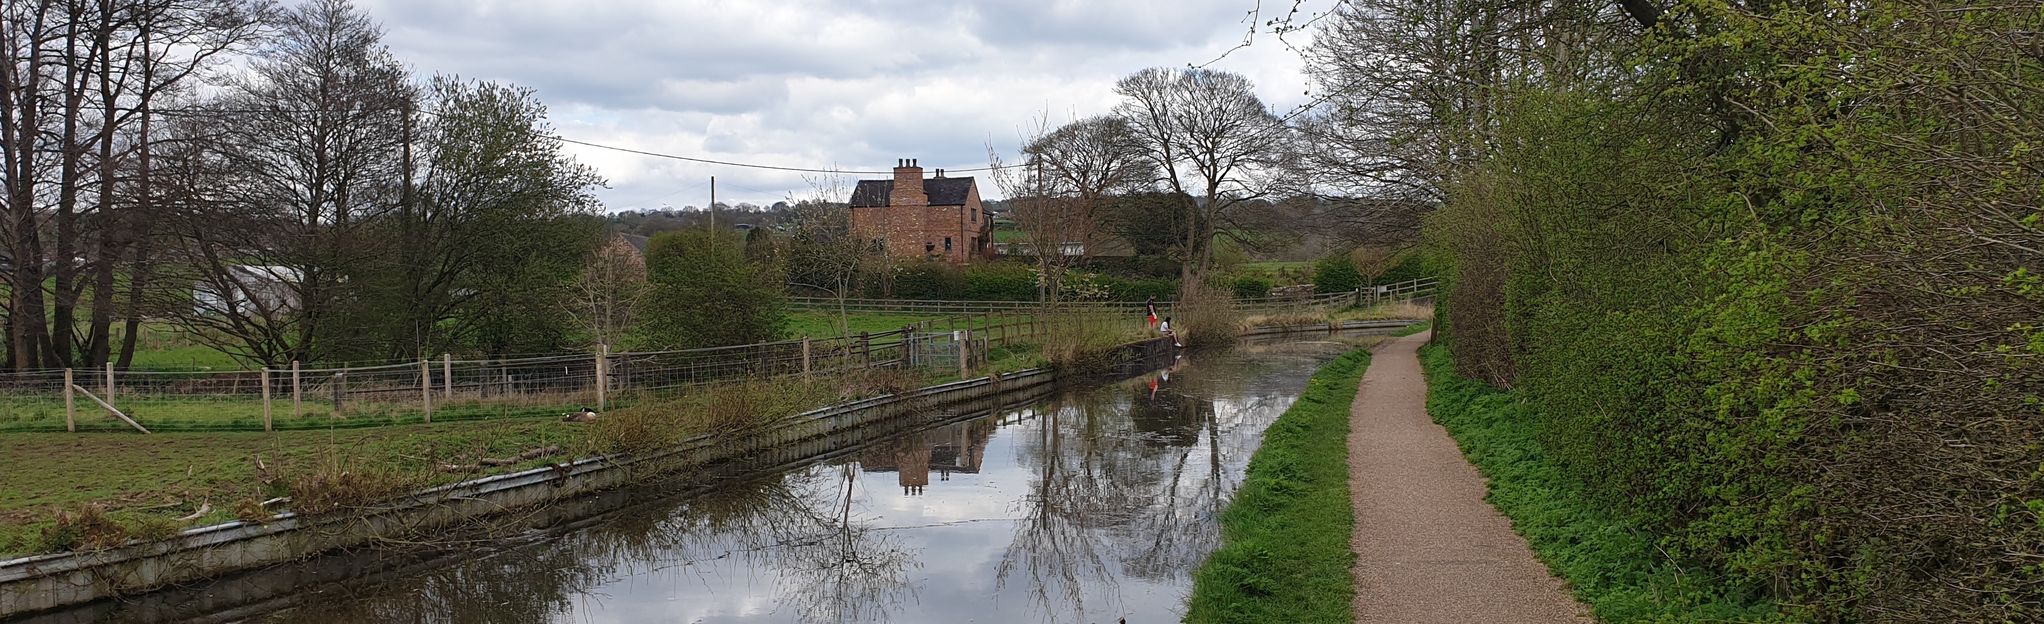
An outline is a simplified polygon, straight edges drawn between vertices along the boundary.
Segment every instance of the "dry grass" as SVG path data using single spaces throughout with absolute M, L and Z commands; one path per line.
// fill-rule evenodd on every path
M 403 471 L 385 465 L 344 459 L 336 452 L 314 470 L 285 477 L 286 487 L 291 495 L 290 509 L 302 515 L 313 515 L 360 508 L 386 501 L 424 486 L 432 480 L 431 475 L 423 472 Z
M 1335 316 L 1339 320 L 1345 320 L 1432 319 L 1434 315 L 1434 307 L 1430 304 L 1422 304 L 1409 301 L 1384 302 L 1364 309 L 1347 311 Z
M 1248 316 L 1244 318 L 1243 325 L 1250 328 L 1269 327 L 1331 327 L 1338 324 L 1333 315 L 1321 312 L 1296 311 Z
M 1245 325 L 1243 316 L 1236 307 L 1231 293 L 1193 281 L 1182 288 L 1179 302 L 1175 308 L 1174 327 L 1181 343 L 1189 347 L 1212 347 L 1229 345 L 1238 340 Z
M 1055 313 L 1045 324 L 1047 332 L 1042 338 L 1041 345 L 1046 365 L 1052 369 L 1071 371 L 1096 371 L 1113 366 L 1115 348 L 1134 337 L 1129 320 L 1122 317 L 1076 312 Z

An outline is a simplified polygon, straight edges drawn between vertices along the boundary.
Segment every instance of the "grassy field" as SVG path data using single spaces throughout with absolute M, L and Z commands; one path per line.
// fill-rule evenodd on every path
M 174 527 L 196 526 L 233 519 L 237 504 L 288 494 L 291 480 L 334 468 L 410 475 L 423 484 L 456 480 L 466 475 L 437 471 L 441 464 L 470 463 L 481 457 L 509 457 L 530 449 L 550 445 L 573 445 L 583 436 L 577 425 L 550 419 L 522 419 L 327 431 L 181 433 L 156 435 L 118 434 L 10 433 L 0 437 L 0 456 L 19 459 L 0 472 L 0 558 L 51 550 L 44 536 L 57 513 L 95 503 L 124 526 L 158 525 L 209 508 L 208 512 Z M 523 469 L 547 461 L 537 459 L 497 470 Z
M 272 433 L 168 428 L 162 414 L 153 422 L 162 433 L 146 435 L 109 427 L 89 433 L 0 433 L 0 457 L 22 459 L 0 472 L 0 558 L 79 547 L 74 530 L 58 530 L 60 516 L 93 509 L 105 512 L 116 536 L 168 535 L 167 531 L 233 519 L 236 508 L 281 495 L 302 499 L 318 480 L 344 477 L 349 487 L 398 492 L 494 472 L 513 471 L 571 457 L 617 451 L 619 443 L 647 439 L 642 430 L 618 430 L 634 413 L 668 419 L 651 428 L 672 436 L 730 427 L 730 420 L 707 424 L 698 415 L 731 407 L 717 399 L 738 391 L 774 399 L 747 399 L 741 412 L 764 410 L 773 418 L 850 399 L 959 379 L 956 370 L 870 370 L 834 377 L 780 378 L 694 388 L 677 397 L 649 398 L 610 410 L 594 424 L 565 424 L 556 417 L 573 406 L 535 406 L 523 413 L 436 411 L 435 423 L 423 423 L 416 412 L 390 415 L 381 421 L 362 413 L 335 422 L 309 415 L 298 421 L 279 421 L 280 431 Z M 974 375 L 1028 368 L 1045 362 L 1040 348 L 1021 344 L 991 349 L 991 361 Z M 473 468 L 479 458 L 506 458 L 546 446 L 560 446 L 561 454 L 497 467 Z M 465 470 L 445 471 L 447 465 L 468 466 Z
M 1346 440 L 1349 429 L 1349 409 L 1369 360 L 1369 352 L 1358 349 L 1320 368 L 1296 403 L 1269 427 L 1246 472 L 1244 483 L 1222 516 L 1223 544 L 1196 573 L 1186 621 L 1200 623 L 1349 622 L 1353 588 L 1350 567 L 1354 558 L 1349 546 L 1353 522 L 1348 486 Z
M 1429 384 L 1428 411 L 1455 438 L 1463 453 L 1488 478 L 1488 501 L 1508 518 L 1548 568 L 1566 581 L 1580 600 L 1590 605 L 1599 621 L 1672 623 L 1796 621 L 1772 605 L 1725 585 L 1709 575 L 1672 564 L 1660 551 L 1653 537 L 1628 525 L 1607 510 L 1590 502 L 1590 498 L 1545 454 L 1537 436 L 1539 420 L 1509 394 L 1455 374 L 1447 349 L 1436 346 L 1421 351 Z

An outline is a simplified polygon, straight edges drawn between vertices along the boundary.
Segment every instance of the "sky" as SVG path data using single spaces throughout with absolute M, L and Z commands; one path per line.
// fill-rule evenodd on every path
M 1250 28 L 1248 13 L 1262 4 L 1262 21 L 1292 8 L 1292 0 L 969 0 L 950 2 L 879 0 L 356 0 L 386 31 L 385 44 L 416 72 L 514 83 L 533 88 L 549 108 L 556 133 L 571 139 L 654 152 L 749 163 L 856 171 L 885 171 L 901 158 L 916 158 L 925 169 L 985 167 L 989 145 L 1013 158 L 1024 134 L 1046 118 L 1052 125 L 1110 111 L 1118 100 L 1111 90 L 1117 78 L 1151 66 L 1180 67 L 1220 59 L 1209 67 L 1241 73 L 1254 81 L 1261 98 L 1280 114 L 1308 100 L 1299 54 L 1263 31 L 1250 47 L 1234 50 Z M 606 177 L 610 188 L 597 192 L 609 211 L 709 204 L 709 176 L 716 176 L 718 202 L 768 204 L 832 185 L 828 176 L 689 163 L 569 144 L 568 152 Z M 998 198 L 998 189 L 980 172 L 981 194 Z M 1305 32 L 1285 37 L 1295 47 L 1311 39 Z M 1332 0 L 1308 0 L 1300 9 L 1307 13 Z M 839 175 L 837 184 L 879 176 Z

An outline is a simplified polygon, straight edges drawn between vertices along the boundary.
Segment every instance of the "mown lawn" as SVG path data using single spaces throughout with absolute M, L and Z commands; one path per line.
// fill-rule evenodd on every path
M 1369 351 L 1357 350 L 1328 363 L 1315 374 L 1296 403 L 1266 430 L 1262 443 L 1249 464 L 1243 484 L 1221 518 L 1223 544 L 1196 573 L 1186 621 L 1198 623 L 1349 622 L 1353 587 L 1350 570 L 1354 557 L 1349 547 L 1354 519 L 1349 495 L 1346 440 L 1349 429 L 1349 410 L 1369 358 Z

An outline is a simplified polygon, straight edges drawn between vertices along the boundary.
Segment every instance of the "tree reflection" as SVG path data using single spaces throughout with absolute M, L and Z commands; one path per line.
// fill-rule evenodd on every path
M 536 543 L 441 567 L 399 580 L 350 583 L 306 600 L 299 608 L 270 616 L 270 622 L 417 622 L 427 624 L 544 623 L 575 611 L 581 601 L 602 602 L 601 587 L 622 577 L 658 577 L 682 570 L 707 579 L 731 572 L 720 568 L 735 566 L 768 571 L 776 578 L 774 590 L 794 618 L 803 622 L 860 622 L 884 620 L 914 594 L 905 574 L 918 565 L 917 556 L 855 515 L 851 504 L 857 485 L 857 471 L 848 464 L 752 482 L 722 482 L 679 500 L 630 507 L 556 541 Z

